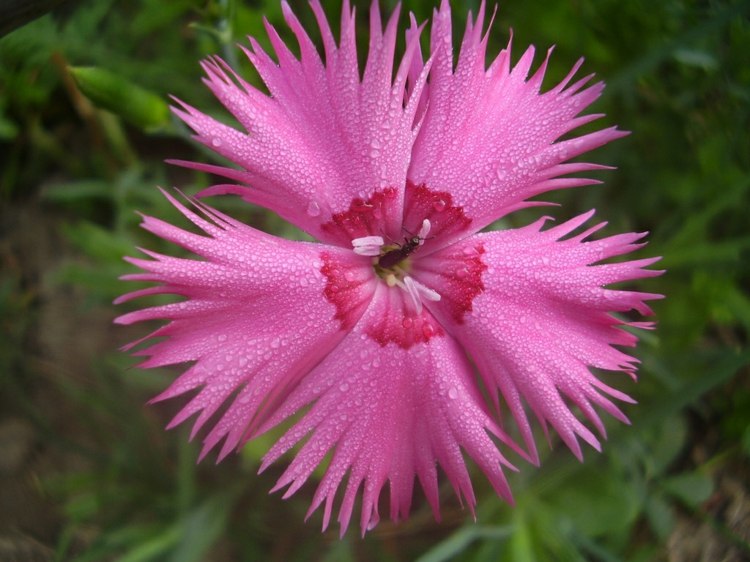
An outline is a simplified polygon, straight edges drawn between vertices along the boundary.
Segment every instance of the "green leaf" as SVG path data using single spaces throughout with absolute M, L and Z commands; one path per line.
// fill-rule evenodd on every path
M 674 416 L 666 419 L 663 423 L 652 426 L 644 431 L 641 439 L 649 444 L 649 453 L 645 459 L 653 476 L 663 474 L 684 447 L 687 437 L 688 428 L 684 418 L 680 416 Z
M 79 201 L 93 198 L 104 199 L 111 199 L 113 195 L 112 187 L 110 182 L 99 180 L 78 180 L 69 182 L 55 184 L 44 189 L 41 195 L 44 200 L 52 202 L 79 202 Z
M 19 132 L 19 128 L 14 122 L 0 114 L 0 140 L 13 140 L 17 136 Z
M 224 530 L 232 504 L 224 494 L 210 499 L 200 506 L 187 514 L 180 526 L 180 539 L 170 558 L 171 562 L 199 562 L 203 559 L 206 552 Z
M 117 562 L 148 562 L 163 559 L 163 555 L 169 551 L 180 538 L 179 527 L 172 527 L 162 530 L 164 531 L 147 540 L 143 541 L 125 555 L 117 559 Z
M 699 472 L 694 472 L 690 473 L 685 473 L 672 477 L 666 479 L 662 481 L 662 487 L 665 492 L 688 505 L 694 507 L 707 500 L 713 492 L 713 481 L 709 476 Z
M 576 530 L 590 537 L 606 534 L 616 533 L 627 529 L 637 516 L 639 511 L 639 496 L 627 483 L 594 465 L 589 465 L 583 467 L 551 494 L 549 500 L 555 511 L 561 514 L 572 523 Z
M 662 495 L 658 494 L 651 494 L 647 499 L 645 507 L 646 516 L 651 527 L 655 534 L 661 539 L 666 539 L 672 532 L 674 525 L 674 518 L 672 508 Z
M 123 256 L 133 253 L 133 246 L 131 242 L 116 233 L 89 222 L 82 221 L 73 225 L 65 225 L 64 232 L 67 238 L 88 256 L 100 262 L 121 264 Z
M 169 122 L 169 111 L 167 103 L 160 96 L 133 83 L 121 76 L 98 67 L 68 67 L 83 94 L 99 107 L 120 116 L 129 122 L 145 130 L 149 131 L 163 127 Z
M 502 526 L 498 527 L 474 525 L 460 529 L 445 540 L 441 542 L 417 559 L 417 562 L 441 562 L 455 559 L 454 557 L 466 550 L 471 543 L 477 540 L 484 539 L 499 541 L 504 540 L 511 536 L 515 536 L 516 532 L 513 526 Z

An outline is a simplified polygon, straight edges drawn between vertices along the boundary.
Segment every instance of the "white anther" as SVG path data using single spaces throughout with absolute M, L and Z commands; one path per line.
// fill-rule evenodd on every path
M 410 299 L 410 302 L 417 314 L 421 313 L 423 308 L 422 299 L 423 299 L 435 302 L 441 300 L 441 296 L 436 292 L 417 281 L 413 278 L 407 275 L 399 285 L 408 295 Z
M 430 231 L 431 227 L 431 223 L 428 219 L 424 219 L 421 227 L 418 233 L 418 237 L 420 238 L 420 245 L 422 245 L 427 236 Z
M 384 239 L 380 236 L 367 236 L 354 239 L 352 241 L 353 250 L 356 254 L 366 256 L 377 256 L 381 253 L 381 248 L 384 244 Z

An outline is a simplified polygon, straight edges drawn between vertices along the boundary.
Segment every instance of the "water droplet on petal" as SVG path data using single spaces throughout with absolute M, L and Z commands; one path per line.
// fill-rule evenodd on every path
M 342 392 L 346 392 L 349 388 L 349 384 L 347 383 L 343 383 L 339 386 L 339 390 Z
M 444 210 L 445 209 L 447 204 L 445 200 L 441 199 L 437 199 L 433 204 L 433 206 L 434 210 L 439 212 Z
M 222 143 L 222 141 L 220 138 L 216 137 L 214 137 L 211 142 L 212 146 L 217 148 L 221 147 Z
M 453 400 L 455 400 L 458 396 L 458 392 L 456 388 L 454 387 L 453 387 L 449 389 L 448 393 L 448 397 Z
M 321 209 L 319 204 L 315 201 L 311 201 L 308 206 L 306 211 L 308 215 L 312 217 L 316 217 L 320 216 L 321 213 Z

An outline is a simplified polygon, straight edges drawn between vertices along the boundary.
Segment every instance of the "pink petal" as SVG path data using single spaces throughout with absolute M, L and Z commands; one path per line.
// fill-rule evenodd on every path
M 191 366 L 164 392 L 153 400 L 159 401 L 192 391 L 197 392 L 171 423 L 170 428 L 199 412 L 193 428 L 193 435 L 228 401 L 231 405 L 206 437 L 202 456 L 224 438 L 220 459 L 238 446 L 302 377 L 335 347 L 345 334 L 341 321 L 336 318 L 336 308 L 322 297 L 328 282 L 322 271 L 321 245 L 288 241 L 261 233 L 203 206 L 203 217 L 168 196 L 186 217 L 200 226 L 209 236 L 193 234 L 152 217 L 144 217 L 144 228 L 201 256 L 203 260 L 170 257 L 148 252 L 153 260 L 129 259 L 147 273 L 148 280 L 159 283 L 159 291 L 183 296 L 187 300 L 143 309 L 122 315 L 116 321 L 121 324 L 163 319 L 169 322 L 150 336 L 167 338 L 135 353 L 149 358 L 140 365 L 146 368 L 193 362 Z M 351 262 L 353 253 L 331 247 L 326 250 L 329 255 L 342 254 L 338 261 L 349 260 L 349 267 L 354 270 L 359 266 L 368 280 L 372 278 L 368 261 Z M 359 291 L 372 292 L 372 284 L 359 284 Z M 153 291 L 136 291 L 135 296 L 146 296 Z
M 564 140 L 559 140 L 572 130 L 598 117 L 594 115 L 580 116 L 581 112 L 600 96 L 604 84 L 599 83 L 583 88 L 588 78 L 567 87 L 578 65 L 565 80 L 551 90 L 539 93 L 547 61 L 530 77 L 529 72 L 535 49 L 530 47 L 512 69 L 510 63 L 510 42 L 488 69 L 485 64 L 487 37 L 482 35 L 483 9 L 474 25 L 467 26 L 458 63 L 454 70 L 451 39 L 452 29 L 449 3 L 445 0 L 433 18 L 431 49 L 435 58 L 430 75 L 427 109 L 414 148 L 407 179 L 415 184 L 449 192 L 472 220 L 472 230 L 477 231 L 498 218 L 520 207 L 529 198 L 550 190 L 597 183 L 584 178 L 558 178 L 569 173 L 600 169 L 598 165 L 585 163 L 563 164 L 568 160 L 624 135 L 621 131 L 611 128 Z
M 335 495 L 346 479 L 338 517 L 342 535 L 348 526 L 358 491 L 363 488 L 360 524 L 363 533 L 378 521 L 378 499 L 385 483 L 389 482 L 391 519 L 407 518 L 411 506 L 414 477 L 418 478 L 435 515 L 439 518 L 439 499 L 436 466 L 442 468 L 457 494 L 473 513 L 476 501 L 462 451 L 477 463 L 500 495 L 512 502 L 502 467 L 510 467 L 491 436 L 511 446 L 516 447 L 487 414 L 470 365 L 452 337 L 439 336 L 406 349 L 392 343 L 382 345 L 368 336 L 374 325 L 393 314 L 392 297 L 402 292 L 381 285 L 364 317 L 333 352 L 302 381 L 263 429 L 270 427 L 294 415 L 305 405 L 313 405 L 271 449 L 264 460 L 261 471 L 307 437 L 274 489 L 289 487 L 284 497 L 291 495 L 306 482 L 316 467 L 330 454 L 331 459 L 314 497 L 310 513 L 324 503 L 323 528 L 329 524 Z
M 628 418 L 606 396 L 632 403 L 628 396 L 604 384 L 591 373 L 590 368 L 635 373 L 637 360 L 612 346 L 634 346 L 638 338 L 621 328 L 629 324 L 611 314 L 634 309 L 645 315 L 651 312 L 645 301 L 661 296 L 603 287 L 613 283 L 658 275 L 660 271 L 642 269 L 659 259 L 636 260 L 617 263 L 598 263 L 603 260 L 635 250 L 643 234 L 625 234 L 588 242 L 583 238 L 602 226 L 597 226 L 577 236 L 564 238 L 590 217 L 590 213 L 543 231 L 544 219 L 524 228 L 477 235 L 423 258 L 413 272 L 416 278 L 443 295 L 441 302 L 429 304 L 447 330 L 459 340 L 476 364 L 486 386 L 498 389 L 516 421 L 531 456 L 538 458 L 525 407 L 529 407 L 543 425 L 550 423 L 578 458 L 582 456 L 578 437 L 599 450 L 599 440 L 571 411 L 576 405 L 604 438 L 605 430 L 594 405 L 626 423 Z M 454 295 L 460 294 L 451 263 L 465 263 L 467 254 L 479 256 L 478 248 L 482 249 L 481 261 L 488 267 L 481 274 L 482 292 L 473 299 L 471 312 L 455 315 Z
M 381 28 L 377 3 L 370 9 L 371 35 L 366 67 L 361 81 L 357 61 L 353 12 L 344 2 L 340 44 L 336 46 L 319 2 L 315 0 L 312 5 L 324 39 L 325 63 L 321 60 L 309 37 L 287 4 L 283 4 L 285 19 L 300 44 L 301 57 L 297 60 L 271 25 L 265 25 L 278 62 L 274 61 L 252 37 L 245 53 L 267 86 L 270 97 L 239 77 L 219 58 L 204 61 L 207 85 L 243 126 L 246 131 L 238 131 L 183 103 L 174 112 L 196 132 L 197 140 L 239 166 L 239 170 L 197 163 L 176 162 L 189 167 L 225 176 L 242 185 L 207 190 L 206 194 L 232 193 L 270 209 L 319 239 L 341 243 L 319 228 L 336 214 L 346 210 L 354 198 L 366 198 L 379 189 L 396 188 L 400 207 L 414 136 L 413 125 L 419 91 L 426 78 L 424 73 L 412 90 L 416 90 L 414 102 L 404 105 L 406 81 L 418 43 L 418 33 L 413 34 L 393 78 L 394 54 L 398 9 L 391 17 L 384 32 Z M 399 232 L 398 212 L 388 217 L 393 223 L 386 229 Z

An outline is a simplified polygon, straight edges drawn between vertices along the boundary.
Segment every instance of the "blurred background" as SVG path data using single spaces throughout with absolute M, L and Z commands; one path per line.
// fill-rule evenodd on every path
M 175 372 L 140 372 L 118 347 L 147 331 L 112 326 L 112 319 L 127 308 L 111 306 L 112 299 L 130 288 L 116 278 L 131 270 L 121 259 L 139 245 L 167 252 L 175 251 L 139 230 L 137 210 L 185 225 L 154 186 L 177 186 L 191 194 L 211 183 L 210 177 L 164 164 L 165 157 L 211 161 L 166 110 L 170 94 L 217 115 L 225 115 L 200 82 L 199 59 L 218 52 L 258 84 L 234 45 L 249 33 L 264 40 L 263 14 L 286 34 L 277 0 L 4 1 L 0 8 L 0 140 L 0 561 L 412 561 L 727 561 L 750 560 L 750 349 L 750 218 L 750 2 L 743 0 L 547 0 L 502 2 L 492 35 L 491 53 L 504 46 L 513 27 L 517 58 L 528 43 L 541 50 L 557 44 L 545 84 L 549 88 L 584 54 L 583 73 L 596 72 L 609 86 L 592 110 L 633 133 L 589 157 L 619 169 L 601 174 L 604 185 L 553 195 L 564 206 L 550 211 L 559 221 L 593 207 L 610 223 L 604 234 L 648 230 L 650 244 L 638 257 L 662 255 L 667 274 L 636 287 L 668 296 L 655 304 L 659 329 L 642 334 L 640 383 L 621 378 L 618 386 L 641 403 L 626 409 L 633 426 L 612 425 L 603 455 L 587 449 L 582 465 L 557 441 L 539 469 L 526 465 L 510 477 L 518 505 L 504 506 L 481 477 L 474 478 L 480 502 L 476 524 L 444 485 L 442 524 L 435 523 L 420 491 L 410 520 L 394 525 L 386 520 L 363 540 L 355 527 L 340 541 L 337 527 L 320 534 L 320 513 L 303 523 L 314 482 L 286 501 L 268 493 L 284 464 L 255 475 L 271 437 L 258 440 L 217 466 L 209 459 L 196 466 L 197 445 L 187 443 L 187 430 L 163 431 L 181 400 L 146 408 L 145 402 L 169 383 Z M 302 234 L 259 209 L 230 200 L 215 203 L 258 228 L 295 238 Z M 404 0 L 421 22 L 431 14 L 432 0 Z M 478 2 L 453 3 L 457 31 Z M 496 226 L 521 226 L 545 211 L 530 210 Z M 362 42 L 366 42 L 367 2 L 357 1 Z M 312 14 L 302 2 L 293 2 L 308 29 L 314 29 Z M 324 1 L 329 15 L 337 22 L 340 0 Z

